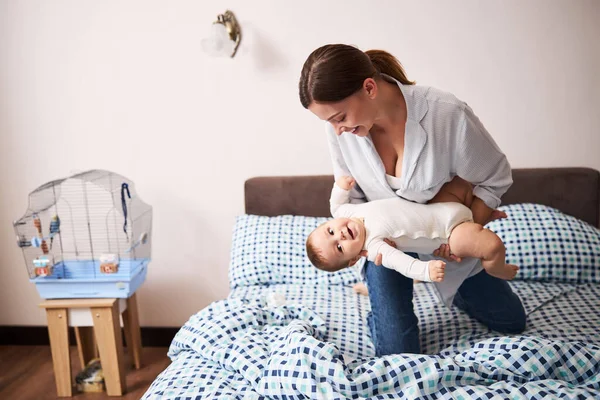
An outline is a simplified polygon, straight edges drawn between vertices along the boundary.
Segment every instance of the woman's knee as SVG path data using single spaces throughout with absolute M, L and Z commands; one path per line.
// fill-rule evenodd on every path
M 510 315 L 505 315 L 504 318 L 500 318 L 496 319 L 495 326 L 489 326 L 493 329 L 499 332 L 507 334 L 518 334 L 523 332 L 526 328 L 526 314 L 523 306 L 519 298 L 513 293 L 515 300 L 510 309 Z
M 483 271 L 474 276 L 465 280 L 459 289 L 457 294 L 454 300 L 454 304 L 465 312 L 495 331 L 508 334 L 515 334 L 523 332 L 526 327 L 526 313 L 520 298 L 513 292 L 509 284 L 506 281 L 490 276 L 487 272 Z
M 511 334 L 518 334 L 523 332 L 526 328 L 526 316 L 524 312 L 519 312 L 514 314 L 513 321 L 502 323 L 496 330 L 502 333 Z

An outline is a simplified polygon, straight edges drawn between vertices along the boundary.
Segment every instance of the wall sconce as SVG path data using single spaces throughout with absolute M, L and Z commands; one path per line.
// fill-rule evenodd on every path
M 201 40 L 201 46 L 204 51 L 205 52 L 213 56 L 227 56 L 234 57 L 241 41 L 241 29 L 233 13 L 229 9 L 223 14 L 219 14 L 216 21 L 212 24 L 210 36 Z

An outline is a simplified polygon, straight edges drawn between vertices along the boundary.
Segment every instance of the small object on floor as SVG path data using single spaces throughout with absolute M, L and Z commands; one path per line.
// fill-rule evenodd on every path
M 356 283 L 353 287 L 354 292 L 355 292 L 360 295 L 368 296 L 368 289 L 366 285 L 362 282 L 358 282 L 360 283 Z
M 105 389 L 105 385 L 103 371 L 101 365 L 100 359 L 96 358 L 89 361 L 85 368 L 77 375 L 75 380 L 76 382 L 77 390 L 81 392 L 103 392 Z

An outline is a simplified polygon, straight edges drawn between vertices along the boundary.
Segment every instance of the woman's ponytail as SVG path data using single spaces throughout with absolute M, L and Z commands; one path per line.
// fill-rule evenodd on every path
M 408 85 L 414 85 L 415 81 L 409 81 L 404 70 L 400 62 L 391 54 L 383 50 L 369 50 L 365 52 L 378 72 L 384 74 L 391 76 L 403 84 Z

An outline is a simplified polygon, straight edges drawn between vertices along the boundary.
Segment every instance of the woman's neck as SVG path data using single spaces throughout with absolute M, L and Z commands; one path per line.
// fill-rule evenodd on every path
M 384 79 L 380 79 L 378 83 L 379 93 L 379 102 L 378 107 L 380 111 L 374 122 L 371 133 L 378 134 L 384 133 L 385 134 L 401 129 L 403 131 L 406 123 L 407 115 L 407 109 L 405 100 L 402 92 L 394 80 L 393 84 Z

